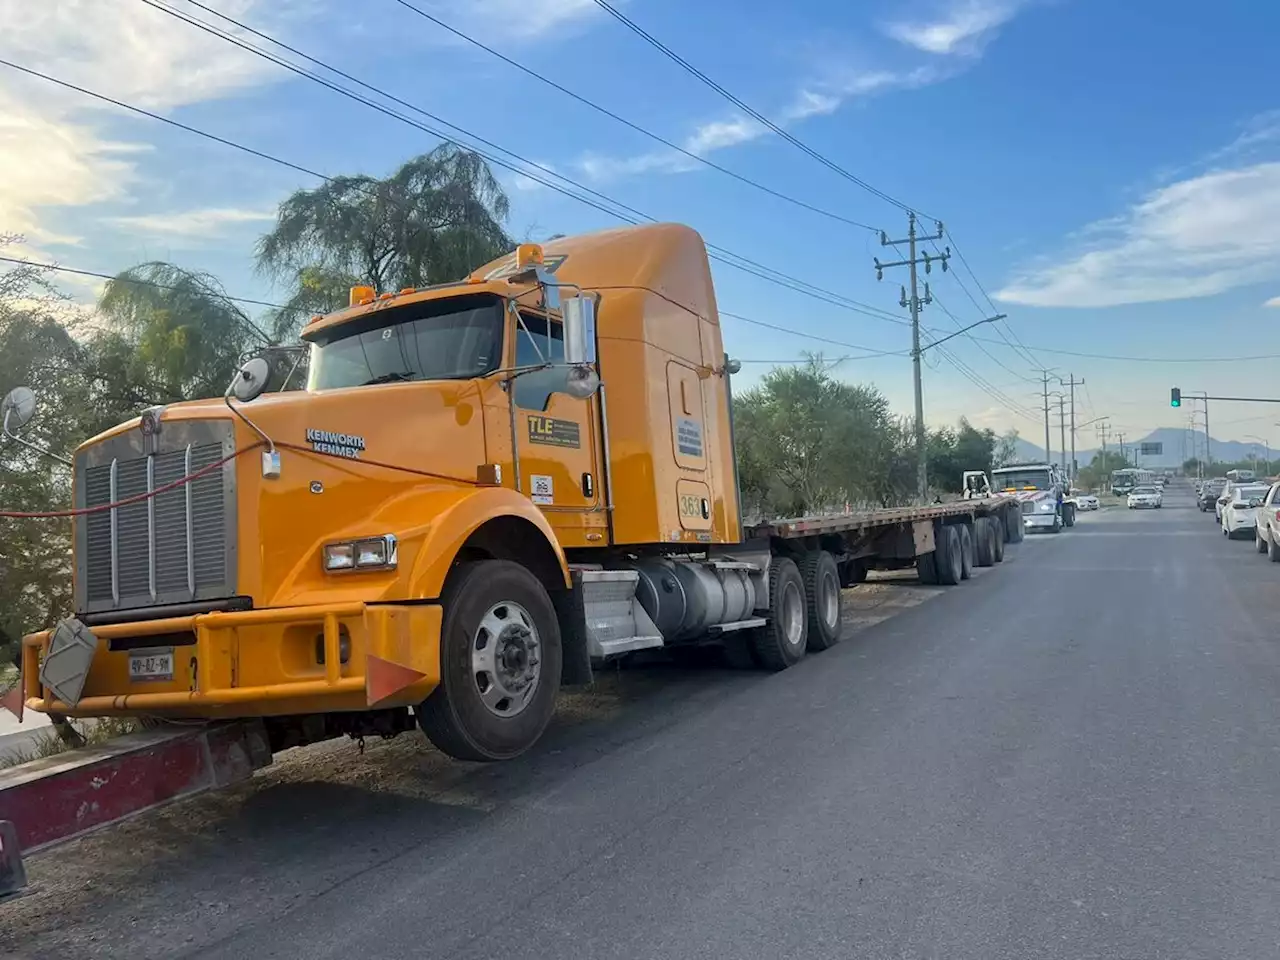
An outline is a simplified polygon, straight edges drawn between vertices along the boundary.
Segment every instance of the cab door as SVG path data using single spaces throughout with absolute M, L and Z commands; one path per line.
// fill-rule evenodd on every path
M 519 457 L 521 492 L 542 508 L 564 547 L 600 545 L 606 540 L 607 527 L 597 394 L 583 401 L 554 390 L 564 379 L 564 367 L 560 366 L 519 375 L 509 382 L 516 410 L 515 442 Z M 511 318 L 515 348 L 514 365 L 519 369 L 546 362 L 564 364 L 563 330 L 560 321 L 523 313 L 519 322 Z

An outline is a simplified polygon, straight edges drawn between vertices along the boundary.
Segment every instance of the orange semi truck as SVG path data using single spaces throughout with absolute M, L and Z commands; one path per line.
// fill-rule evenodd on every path
M 510 759 L 530 747 L 548 725 L 560 685 L 589 682 L 593 666 L 642 649 L 723 642 L 764 669 L 780 670 L 840 640 L 842 591 L 873 567 L 917 567 L 926 583 L 957 583 L 975 563 L 994 564 L 1024 529 L 1018 505 L 1002 497 L 743 526 L 736 473 L 730 382 L 706 251 L 699 234 L 684 226 L 655 224 L 524 246 L 457 283 L 391 294 L 355 287 L 349 308 L 313 318 L 301 333 L 310 350 L 306 391 L 265 393 L 268 367 L 261 359 L 246 363 L 225 399 L 156 408 L 83 444 L 75 454 L 74 617 L 23 640 L 23 693 L 27 708 L 74 717 L 123 716 L 213 720 L 261 718 L 272 750 L 335 736 L 393 735 L 417 725 L 444 752 L 469 760 Z

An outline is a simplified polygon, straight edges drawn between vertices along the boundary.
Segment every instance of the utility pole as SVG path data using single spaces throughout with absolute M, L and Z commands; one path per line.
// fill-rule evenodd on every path
M 1068 381 L 1063 381 L 1059 377 L 1059 383 L 1070 388 L 1071 419 L 1071 451 L 1070 468 L 1068 474 L 1070 480 L 1074 481 L 1077 470 L 1076 463 L 1076 417 L 1074 395 L 1075 386 L 1085 384 L 1084 378 L 1078 381 L 1074 380 L 1074 374 L 1070 373 Z
M 910 297 L 903 287 L 900 305 L 910 308 L 911 313 L 915 419 L 914 430 L 917 455 L 917 494 L 921 504 L 928 501 L 928 483 L 922 385 L 920 329 L 919 315 L 921 307 L 933 301 L 926 281 L 924 299 L 919 296 L 917 265 L 923 263 L 927 275 L 931 270 L 933 261 L 939 261 L 944 272 L 948 270 L 949 246 L 943 253 L 932 256 L 927 252 L 917 258 L 917 243 L 944 239 L 945 231 L 941 221 L 935 221 L 936 233 L 926 236 L 918 236 L 916 214 L 909 211 L 908 237 L 904 240 L 892 240 L 881 230 L 881 246 L 889 246 L 904 242 L 908 244 L 909 254 L 906 260 L 884 263 L 873 257 L 878 281 L 882 280 L 884 268 L 909 266 Z
M 1124 443 L 1124 433 L 1118 433 L 1117 435 L 1118 443 L 1123 462 L 1128 466 L 1128 461 Z
M 1044 422 L 1044 436 L 1046 463 L 1052 462 L 1051 452 L 1050 430 L 1049 421 L 1049 396 L 1048 385 L 1051 379 L 1051 371 L 1044 368 L 1041 372 L 1041 376 Z
M 1065 394 L 1054 390 L 1052 395 L 1056 398 L 1059 408 L 1060 442 L 1060 465 L 1065 475 L 1067 469 L 1066 458 L 1066 420 L 1065 407 L 1067 398 Z

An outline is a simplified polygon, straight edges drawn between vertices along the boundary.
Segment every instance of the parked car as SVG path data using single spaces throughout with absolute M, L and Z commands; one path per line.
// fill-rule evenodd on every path
M 1142 485 L 1134 488 L 1128 496 L 1127 505 L 1129 509 L 1150 508 L 1159 509 L 1162 505 L 1162 495 L 1159 489 L 1153 485 Z
M 1221 526 L 1224 536 L 1234 538 L 1254 532 L 1256 527 L 1256 512 L 1262 505 L 1269 492 L 1269 488 L 1261 485 L 1251 484 L 1240 484 L 1233 487 L 1229 500 L 1221 509 Z
M 1280 482 L 1272 484 L 1262 505 L 1255 513 L 1255 545 L 1258 553 L 1266 553 L 1271 561 L 1280 563 Z
M 1090 494 L 1080 494 L 1074 497 L 1078 510 L 1085 511 L 1097 511 L 1100 507 L 1100 502 L 1097 496 Z
M 1228 479 L 1222 488 L 1214 502 L 1215 522 L 1221 523 L 1223 508 L 1233 499 L 1234 491 L 1241 486 L 1240 481 L 1235 481 Z
M 1214 478 L 1203 481 L 1198 492 L 1198 504 L 1201 511 L 1206 512 L 1211 509 L 1214 502 L 1221 494 L 1227 482 L 1226 477 Z

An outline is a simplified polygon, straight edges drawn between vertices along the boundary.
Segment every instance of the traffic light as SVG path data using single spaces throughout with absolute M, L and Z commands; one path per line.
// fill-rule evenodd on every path
M 1178 408 L 1181 404 L 1181 392 L 1180 388 L 1174 387 L 1171 390 L 1171 407 Z

